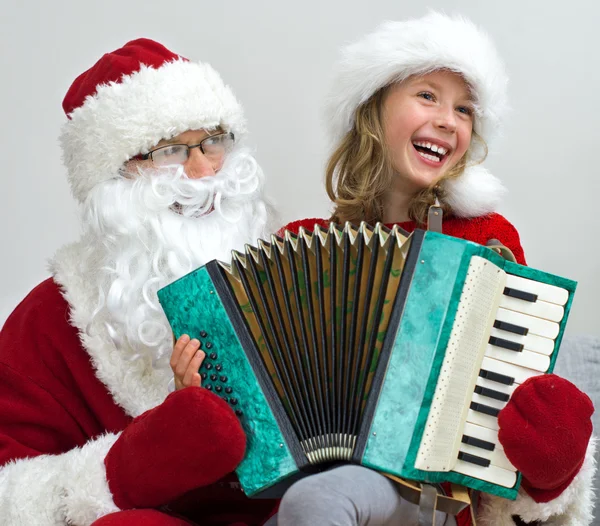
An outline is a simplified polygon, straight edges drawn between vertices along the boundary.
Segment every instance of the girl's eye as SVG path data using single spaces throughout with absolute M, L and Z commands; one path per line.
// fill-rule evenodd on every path
M 434 95 L 432 93 L 428 92 L 422 92 L 418 94 L 418 96 L 427 100 L 434 101 L 435 99 Z
M 473 109 L 467 106 L 459 106 L 457 109 L 459 112 L 464 114 L 468 116 L 472 116 L 473 114 Z

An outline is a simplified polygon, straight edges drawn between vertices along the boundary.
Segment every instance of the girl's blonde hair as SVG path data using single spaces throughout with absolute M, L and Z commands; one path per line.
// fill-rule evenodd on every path
M 326 189 L 329 197 L 335 205 L 331 220 L 343 224 L 347 221 L 358 225 L 362 220 L 372 224 L 383 221 L 383 208 L 384 196 L 391 186 L 395 174 L 386 143 L 381 109 L 389 86 L 379 90 L 356 110 L 352 129 L 348 131 L 330 157 L 326 169 Z M 422 190 L 412 198 L 409 208 L 409 217 L 419 225 L 425 225 L 429 207 L 438 197 L 445 214 L 451 213 L 451 209 L 445 202 L 444 185 L 440 184 L 445 180 L 459 177 L 464 171 L 468 163 L 469 150 L 457 164 L 440 180 L 430 187 Z M 483 153 L 482 158 L 475 161 L 475 164 L 483 162 L 487 154 L 487 145 L 473 130 L 471 139 L 481 144 Z

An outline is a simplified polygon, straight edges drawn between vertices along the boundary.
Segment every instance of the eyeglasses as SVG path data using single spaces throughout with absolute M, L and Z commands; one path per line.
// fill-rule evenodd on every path
M 135 158 L 144 160 L 151 159 L 155 165 L 163 166 L 170 165 L 184 164 L 188 159 L 192 148 L 199 148 L 210 162 L 217 163 L 223 160 L 233 147 L 235 140 L 233 133 L 229 132 L 206 137 L 198 144 L 194 145 L 178 144 L 170 144 L 152 150 L 147 154 L 138 156 Z

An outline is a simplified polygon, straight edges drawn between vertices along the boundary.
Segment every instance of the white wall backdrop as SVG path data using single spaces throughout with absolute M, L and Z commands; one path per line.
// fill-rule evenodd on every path
M 600 71 L 598 67 L 600 3 L 593 0 L 549 1 L 435 0 L 427 4 L 395 0 L 306 0 L 296 3 L 281 0 L 209 1 L 104 0 L 100 2 L 63 0 L 10 2 L 3 0 L 0 12 L 0 219 L 2 256 L 0 260 L 0 324 L 32 286 L 48 276 L 46 262 L 58 246 L 78 236 L 76 209 L 69 194 L 57 140 L 60 125 L 66 120 L 60 104 L 71 82 L 104 53 L 119 47 L 129 40 L 143 36 L 156 39 L 183 56 L 212 63 L 244 103 L 251 128 L 251 141 L 268 176 L 268 191 L 278 206 L 284 221 L 311 216 L 325 216 L 330 208 L 323 187 L 323 167 L 327 151 L 321 112 L 333 63 L 340 45 L 373 29 L 382 20 L 424 15 L 428 7 L 465 14 L 488 30 L 506 61 L 511 78 L 510 96 L 513 109 L 502 143 L 493 146 L 486 164 L 511 190 L 501 210 L 519 229 L 530 265 L 580 281 L 568 332 L 599 335 L 600 274 L 597 205 L 600 183 L 597 155 L 600 147 Z

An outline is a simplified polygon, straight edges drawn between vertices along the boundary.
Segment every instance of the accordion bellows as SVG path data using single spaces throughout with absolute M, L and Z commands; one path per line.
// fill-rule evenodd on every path
M 316 224 L 313 232 L 303 230 L 246 247 L 245 253 L 233 252 L 231 263 L 213 261 L 159 291 L 159 299 L 177 338 L 184 333 L 200 339 L 207 356 L 201 368 L 202 386 L 223 397 L 238 414 L 248 437 L 246 456 L 236 471 L 245 492 L 251 496 L 278 496 L 297 478 L 339 462 L 353 462 L 396 476 L 424 482 L 453 482 L 508 498 L 515 498 L 521 479 L 506 457 L 497 439 L 497 414 L 518 385 L 533 375 L 552 372 L 576 284 L 569 280 L 508 262 L 486 247 L 440 234 L 418 230 L 410 235 L 396 227 L 390 230 L 381 225 L 332 225 L 326 230 Z

